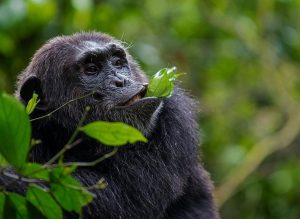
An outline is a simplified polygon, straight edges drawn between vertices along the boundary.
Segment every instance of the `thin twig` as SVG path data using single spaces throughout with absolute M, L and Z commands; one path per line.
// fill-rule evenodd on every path
M 89 112 L 90 108 L 91 107 L 87 106 L 80 121 L 79 121 L 78 125 L 69 140 L 59 152 L 55 155 L 47 162 L 43 165 L 46 166 L 48 166 L 55 162 L 56 160 L 62 156 L 66 151 L 71 149 L 72 148 L 76 145 L 79 143 L 77 142 L 82 140 L 78 140 L 73 143 L 73 142 L 78 134 L 80 130 L 79 130 L 83 123 L 86 117 L 88 112 Z
M 40 183 L 44 182 L 41 180 L 30 178 L 26 178 L 16 174 L 10 173 L 3 171 L 3 173 L 2 174 L 13 179 L 15 179 L 15 181 L 12 181 L 15 183 L 17 181 L 21 181 L 29 183 Z
M 95 93 L 94 91 L 86 95 L 70 100 L 54 110 L 43 116 L 42 116 L 35 118 L 31 119 L 30 122 L 31 122 L 42 119 L 49 117 L 54 113 L 56 112 L 67 105 L 81 99 L 85 98 L 94 94 Z
M 82 167 L 94 166 L 103 161 L 111 157 L 117 153 L 118 149 L 116 146 L 112 151 L 93 161 L 89 162 L 70 162 L 64 163 L 64 166 L 70 166 L 74 165 Z

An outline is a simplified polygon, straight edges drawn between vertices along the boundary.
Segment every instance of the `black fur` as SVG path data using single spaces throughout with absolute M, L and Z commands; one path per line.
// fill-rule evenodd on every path
M 83 218 L 128 219 L 138 219 L 142 218 L 157 219 L 161 218 L 200 219 L 215 219 L 219 218 L 214 206 L 212 194 L 212 184 L 207 173 L 199 162 L 198 156 L 199 134 L 195 116 L 196 107 L 193 100 L 186 95 L 179 89 L 175 89 L 172 96 L 161 101 L 157 99 L 140 104 L 139 108 L 121 109 L 116 109 L 111 100 L 96 101 L 92 97 L 72 103 L 45 120 L 33 122 L 33 137 L 42 140 L 42 144 L 34 147 L 31 153 L 31 160 L 36 162 L 45 163 L 65 144 L 76 127 L 82 115 L 84 106 L 91 105 L 92 109 L 85 123 L 96 120 L 124 121 L 140 129 L 148 137 L 148 144 L 140 143 L 121 147 L 117 154 L 94 167 L 82 167 L 77 169 L 73 176 L 85 185 L 93 185 L 103 176 L 108 184 L 106 189 L 95 191 L 96 197 L 93 202 L 84 208 Z M 140 84 L 147 82 L 146 77 L 135 63 L 122 44 L 109 36 L 99 33 L 81 33 L 72 36 L 56 38 L 50 41 L 37 52 L 29 66 L 20 76 L 16 96 L 26 103 L 29 96 L 27 86 L 39 93 L 42 100 L 32 117 L 36 117 L 58 107 L 66 101 L 84 94 L 96 87 L 91 85 L 93 80 L 87 81 L 77 74 L 78 70 L 72 68 L 73 64 L 81 51 L 88 52 L 95 41 L 99 47 L 113 43 L 123 48 L 127 55 L 131 73 L 127 83 Z M 102 145 L 82 135 L 83 141 L 77 146 L 66 154 L 65 161 L 90 161 L 110 151 L 109 147 Z M 14 185 L 8 189 L 22 193 L 27 189 L 25 184 Z M 75 214 L 66 213 L 65 218 L 78 218 Z M 8 179 L 1 177 L 2 184 L 6 184 Z M 102 76 L 98 80 L 105 81 Z M 117 87 L 114 92 L 119 92 Z M 81 43 L 86 41 L 90 43 Z

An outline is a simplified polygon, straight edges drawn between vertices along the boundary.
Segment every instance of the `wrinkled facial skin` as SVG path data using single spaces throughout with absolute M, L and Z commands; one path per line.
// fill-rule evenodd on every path
M 94 94 L 82 99 L 78 100 L 58 111 L 52 118 L 66 127 L 76 128 L 86 106 L 92 107 L 84 123 L 86 123 L 98 120 L 113 121 L 119 121 L 127 123 L 142 131 L 145 135 L 149 135 L 153 129 L 162 104 L 161 100 L 155 97 L 149 98 L 144 98 L 147 88 L 147 80 L 144 74 L 140 69 L 121 43 L 109 36 L 95 33 L 88 36 L 75 35 L 70 38 L 55 38 L 42 47 L 34 56 L 31 63 L 19 79 L 19 89 L 16 94 L 26 105 L 34 90 L 39 94 L 41 101 L 35 113 L 32 117 L 39 115 L 45 114 L 57 108 L 68 101 L 89 94 Z
M 79 72 L 78 76 L 84 88 L 95 92 L 94 98 L 99 100 L 100 103 L 103 102 L 112 106 L 124 106 L 135 96 L 143 96 L 146 90 L 146 83 L 139 82 L 132 79 L 131 70 L 127 60 L 125 51 L 121 47 L 114 44 L 109 44 L 102 46 L 96 44 L 95 48 L 89 49 L 78 55 L 75 65 L 78 72 Z M 88 41 L 83 43 L 89 43 Z
M 154 98 L 144 98 L 147 88 L 147 83 L 140 81 L 135 78 L 128 61 L 126 53 L 122 46 L 114 43 L 111 43 L 100 45 L 94 42 L 85 41 L 83 43 L 87 48 L 80 52 L 76 57 L 75 68 L 80 82 L 78 86 L 87 92 L 95 92 L 88 105 L 92 106 L 92 111 L 90 117 L 87 117 L 89 121 L 99 120 L 122 121 L 134 126 L 145 134 L 149 134 L 154 124 L 161 105 L 161 100 Z

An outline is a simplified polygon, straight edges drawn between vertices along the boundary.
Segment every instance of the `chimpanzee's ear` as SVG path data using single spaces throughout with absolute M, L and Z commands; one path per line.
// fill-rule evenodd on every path
M 38 95 L 38 99 L 40 100 L 37 106 L 36 105 L 36 109 L 42 110 L 46 110 L 47 108 L 47 104 L 46 104 L 44 96 L 42 92 L 41 83 L 40 79 L 39 79 L 35 76 L 31 76 L 25 80 L 21 86 L 20 91 L 20 98 L 22 102 L 26 105 L 32 97 L 34 92 L 35 93 Z

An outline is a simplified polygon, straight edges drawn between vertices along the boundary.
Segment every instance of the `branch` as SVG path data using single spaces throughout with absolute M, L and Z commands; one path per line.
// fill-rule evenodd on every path
M 117 153 L 118 149 L 116 146 L 112 151 L 93 161 L 89 162 L 70 162 L 64 163 L 64 166 L 70 166 L 74 165 L 82 167 L 85 167 L 94 166 L 103 161 L 111 157 Z
M 42 119 L 49 117 L 56 112 L 62 108 L 68 105 L 69 104 L 81 99 L 83 99 L 94 94 L 95 93 L 94 91 L 86 95 L 70 100 L 54 110 L 43 116 L 31 119 L 30 122 L 31 122 Z
M 69 150 L 81 142 L 81 139 L 76 140 L 78 141 L 73 142 L 78 134 L 80 130 L 79 130 L 83 123 L 86 117 L 88 112 L 89 112 L 90 108 L 91 107 L 87 106 L 80 121 L 79 121 L 78 125 L 69 140 L 58 153 L 51 158 L 48 162 L 44 164 L 44 166 L 48 166 L 55 162 L 56 160 L 62 156 L 68 150 Z
M 26 178 L 16 174 L 12 173 L 10 173 L 3 171 L 2 174 L 13 179 L 14 179 L 16 180 L 12 182 L 15 183 L 17 181 L 21 181 L 29 183 L 40 183 L 44 182 L 44 181 L 32 178 Z M 5 187 L 7 186 L 6 184 Z

